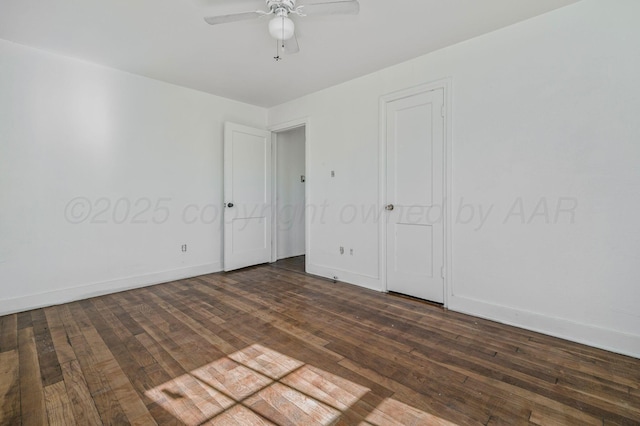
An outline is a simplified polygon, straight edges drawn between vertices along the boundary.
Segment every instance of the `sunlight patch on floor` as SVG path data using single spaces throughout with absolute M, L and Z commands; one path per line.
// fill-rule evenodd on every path
M 348 410 L 369 392 L 368 388 L 255 343 L 244 349 L 210 363 L 145 392 L 148 397 L 186 425 L 217 424 L 268 425 L 288 423 L 311 425 L 328 425 L 334 423 L 342 413 Z M 369 412 L 363 424 L 377 425 L 398 424 L 452 424 L 395 400 L 387 398 L 380 405 Z
M 212 418 L 233 406 L 236 402 L 227 396 L 197 379 L 189 374 L 185 374 L 145 392 L 146 396 L 154 401 L 179 420 L 188 425 L 198 425 Z
M 412 425 L 455 426 L 455 424 L 420 410 L 398 401 L 390 398 L 387 398 L 379 405 L 367 416 L 366 420 L 369 424 L 376 425 Z

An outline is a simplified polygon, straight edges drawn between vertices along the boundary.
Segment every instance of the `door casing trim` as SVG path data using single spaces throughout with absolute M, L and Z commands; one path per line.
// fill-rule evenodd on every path
M 445 78 L 394 92 L 381 96 L 379 100 L 379 196 L 378 205 L 381 213 L 386 205 L 387 157 L 386 151 L 387 141 L 387 110 L 386 105 L 391 102 L 422 93 L 440 89 L 444 90 L 444 137 L 443 192 L 444 260 L 444 287 L 443 292 L 445 309 L 449 304 L 449 299 L 453 294 L 452 251 L 452 220 L 451 213 L 452 173 L 451 119 L 452 115 L 452 78 Z M 386 252 L 387 238 L 387 222 L 382 214 L 379 221 L 379 274 L 382 290 L 388 293 L 387 280 L 387 256 Z
M 277 187 L 276 183 L 277 175 L 277 134 L 286 131 L 301 127 L 305 127 L 305 176 L 309 176 L 309 158 L 310 136 L 310 120 L 307 116 L 267 127 L 271 133 L 272 153 L 272 198 L 271 202 L 273 209 L 272 219 L 271 258 L 271 262 L 277 262 L 277 225 L 278 221 L 277 212 Z M 310 197 L 311 187 L 308 178 L 305 183 L 305 252 L 306 260 L 305 264 L 308 265 L 311 252 L 310 235 L 310 225 L 308 204 Z

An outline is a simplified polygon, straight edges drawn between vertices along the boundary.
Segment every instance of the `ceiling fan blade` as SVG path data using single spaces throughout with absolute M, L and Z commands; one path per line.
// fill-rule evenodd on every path
M 320 3 L 307 3 L 299 7 L 300 12 L 305 15 L 325 15 L 348 14 L 355 15 L 359 13 L 360 7 L 358 0 L 345 0 L 343 1 L 336 1 Z
M 204 18 L 207 23 L 211 25 L 215 25 L 246 20 L 257 18 L 265 15 L 266 13 L 258 11 L 254 11 L 252 12 L 248 12 L 232 14 L 222 15 Z
M 283 46 L 284 44 L 284 52 L 288 54 L 291 54 L 298 53 L 300 50 L 296 35 L 295 34 L 289 39 L 284 41 Z

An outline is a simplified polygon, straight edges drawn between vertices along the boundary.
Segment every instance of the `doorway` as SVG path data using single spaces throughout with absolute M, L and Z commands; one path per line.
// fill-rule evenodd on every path
M 285 258 L 290 263 L 304 270 L 306 250 L 306 172 L 306 125 L 296 127 L 274 132 L 274 196 L 275 200 L 274 223 L 275 229 L 273 230 L 274 242 L 273 252 L 274 256 L 273 261 L 281 261 Z

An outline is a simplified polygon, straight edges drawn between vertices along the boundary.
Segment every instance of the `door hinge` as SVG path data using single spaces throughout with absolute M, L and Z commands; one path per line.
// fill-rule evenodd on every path
M 444 280 L 445 276 L 445 268 L 443 265 L 441 268 L 441 276 Z
M 442 118 L 445 118 L 445 105 L 443 104 L 441 108 L 441 114 Z

